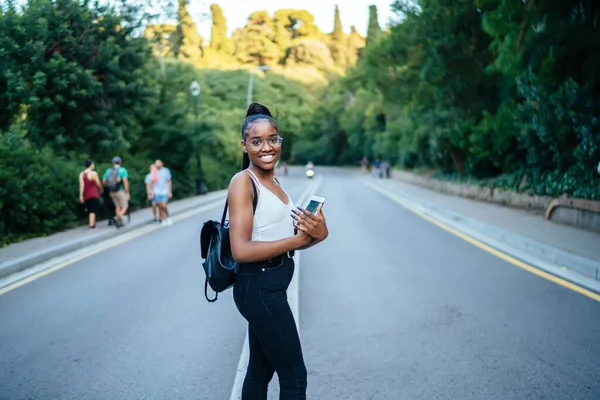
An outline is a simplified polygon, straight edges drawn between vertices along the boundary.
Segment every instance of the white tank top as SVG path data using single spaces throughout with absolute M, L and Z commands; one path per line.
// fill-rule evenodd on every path
M 248 169 L 250 176 L 254 181 L 257 186 L 258 201 L 253 220 L 252 241 L 274 241 L 289 237 L 294 236 L 294 225 L 291 211 L 295 206 L 289 194 L 282 188 L 288 198 L 288 205 L 283 202 L 272 192 L 269 189 L 262 185 L 254 173 Z

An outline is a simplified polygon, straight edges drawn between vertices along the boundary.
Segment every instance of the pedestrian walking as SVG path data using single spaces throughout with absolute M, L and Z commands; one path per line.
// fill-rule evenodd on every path
M 118 228 L 124 225 L 123 218 L 128 209 L 130 197 L 128 174 L 128 172 L 122 165 L 122 161 L 120 157 L 114 157 L 112 160 L 112 167 L 107 169 L 104 174 L 102 182 L 105 187 L 109 190 L 111 200 L 112 200 L 115 206 L 115 223 Z
M 391 166 L 389 162 L 386 160 L 384 160 L 381 165 L 381 175 L 387 179 L 391 178 L 390 177 L 390 170 Z
M 230 238 L 232 253 L 240 268 L 234 284 L 233 295 L 236 306 L 242 316 L 247 320 L 250 356 L 242 391 L 242 400 L 266 400 L 268 384 L 277 371 L 280 385 L 280 399 L 306 399 L 307 373 L 297 328 L 286 295 L 295 268 L 293 258 L 295 250 L 306 249 L 324 240 L 328 234 L 327 226 L 321 209 L 314 215 L 295 208 L 292 199 L 274 177 L 274 168 L 281 155 L 281 144 L 283 139 L 279 136 L 278 127 L 267 107 L 253 102 L 248 109 L 241 131 L 244 152 L 242 170 L 232 178 L 228 189 Z M 254 196 L 253 183 L 258 197 L 256 208 L 253 216 L 253 204 Z M 294 219 L 298 225 L 294 229 Z
M 155 164 L 156 168 L 156 180 L 153 187 L 153 202 L 158 205 L 159 213 L 161 222 L 171 226 L 172 221 L 169 215 L 167 204 L 172 197 L 172 183 L 170 170 L 164 166 L 162 160 L 156 160 Z
M 376 158 L 374 162 L 372 164 L 372 176 L 376 178 L 381 179 L 382 177 L 381 164 L 382 164 L 378 157 Z
M 160 221 L 158 217 L 158 206 L 154 200 L 154 185 L 158 179 L 157 169 L 155 164 L 151 164 L 149 168 L 150 172 L 146 175 L 145 180 L 147 198 L 152 209 L 153 221 L 156 223 Z
M 95 165 L 92 159 L 89 159 L 84 162 L 85 169 L 79 175 L 79 198 L 81 203 L 84 204 L 88 213 L 88 224 L 90 229 L 96 228 L 96 216 L 99 211 L 99 196 L 102 186 L 97 173 L 95 170 Z
M 368 171 L 369 162 L 367 157 L 365 155 L 361 161 L 360 161 L 362 172 L 366 174 Z

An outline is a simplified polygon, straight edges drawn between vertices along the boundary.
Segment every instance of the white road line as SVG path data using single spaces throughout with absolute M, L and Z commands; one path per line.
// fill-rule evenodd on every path
M 294 257 L 294 265 L 295 263 L 294 273 L 293 277 L 288 288 L 288 299 L 292 313 L 296 322 L 298 333 L 300 337 L 300 325 L 299 302 L 299 294 L 300 256 L 300 250 Z
M 231 393 L 230 400 L 240 400 L 243 383 L 245 376 L 248 363 L 249 355 L 249 339 L 246 331 L 244 342 L 237 369 L 232 391 Z
M 299 300 L 299 286 L 300 264 L 300 251 L 297 251 L 294 257 L 295 268 L 294 275 L 287 291 L 288 299 L 297 327 L 300 336 Z M 230 400 L 241 400 L 241 393 L 249 358 L 249 348 L 247 330 L 236 373 L 230 398 Z M 311 196 L 316 193 L 322 182 L 322 177 L 320 174 L 316 179 L 311 182 L 299 198 L 295 205 L 304 207 Z

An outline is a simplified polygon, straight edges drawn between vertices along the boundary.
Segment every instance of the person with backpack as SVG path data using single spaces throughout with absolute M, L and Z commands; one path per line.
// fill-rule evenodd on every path
M 112 162 L 113 166 L 105 171 L 102 182 L 104 186 L 109 192 L 111 199 L 115 206 L 115 223 L 117 227 L 123 226 L 123 217 L 127 211 L 130 198 L 128 175 L 127 170 L 121 165 L 122 161 L 120 157 L 113 157 Z
M 295 320 L 287 300 L 286 292 L 294 273 L 294 250 L 306 249 L 324 240 L 328 235 L 328 229 L 320 206 L 316 215 L 295 207 L 292 199 L 274 177 L 275 166 L 281 155 L 281 145 L 283 140 L 279 135 L 278 126 L 267 107 L 253 102 L 249 107 L 241 130 L 243 153 L 242 171 L 233 176 L 228 189 L 229 215 L 229 237 L 232 255 L 240 270 L 233 284 L 233 298 L 239 312 L 247 320 L 250 356 L 241 396 L 243 400 L 266 399 L 268 385 L 276 371 L 280 385 L 280 399 L 306 399 L 307 373 Z

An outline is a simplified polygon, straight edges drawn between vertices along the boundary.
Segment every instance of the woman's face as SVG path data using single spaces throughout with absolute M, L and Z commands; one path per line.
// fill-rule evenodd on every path
M 252 164 L 264 170 L 272 170 L 280 157 L 281 149 L 281 143 L 278 132 L 275 128 L 269 121 L 260 120 L 253 123 L 244 141 L 242 141 L 242 146 L 247 153 Z
M 95 168 L 95 164 L 93 163 L 91 163 L 89 168 L 91 169 L 89 170 L 94 170 Z

